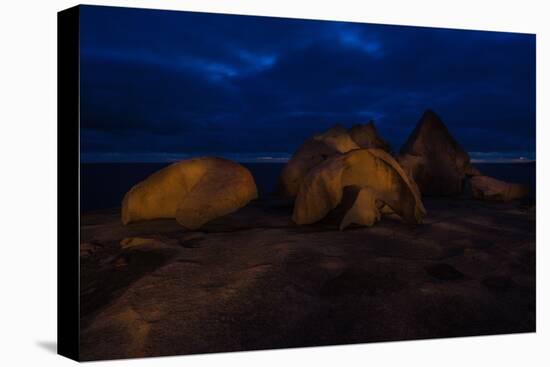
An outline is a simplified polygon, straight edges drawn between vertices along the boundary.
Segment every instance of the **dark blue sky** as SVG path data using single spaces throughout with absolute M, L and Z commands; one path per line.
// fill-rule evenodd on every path
M 81 151 L 83 161 L 159 161 L 182 158 L 188 155 L 218 154 L 241 160 L 262 156 L 284 157 L 293 152 L 306 138 L 339 122 L 347 126 L 374 120 L 379 132 L 397 151 L 412 130 L 425 109 L 430 108 L 437 112 L 460 143 L 476 157 L 513 157 L 524 155 L 535 158 L 535 35 L 274 18 L 84 6 L 81 10 Z

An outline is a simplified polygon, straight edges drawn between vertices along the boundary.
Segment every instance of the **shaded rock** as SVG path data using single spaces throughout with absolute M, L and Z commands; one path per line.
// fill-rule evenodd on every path
M 142 277 L 165 264 L 178 254 L 180 248 L 172 246 L 167 246 L 158 240 L 144 237 L 130 238 L 115 241 L 116 237 L 112 240 L 113 246 L 107 245 L 92 258 L 81 262 L 80 283 L 81 290 L 80 297 L 81 328 L 85 328 L 97 310 L 107 305 L 126 291 L 129 286 Z M 113 245 L 118 242 L 123 242 L 122 246 Z
M 476 167 L 471 164 L 468 164 L 465 171 L 465 175 L 469 177 L 477 176 L 481 176 L 483 175 L 481 171 Z
M 100 244 L 93 242 L 82 242 L 84 243 L 80 243 L 80 257 L 83 258 L 87 258 L 91 256 L 98 250 L 102 247 Z
M 444 198 L 425 198 L 423 202 L 430 213 L 425 225 L 410 227 L 386 218 L 373 227 L 340 232 L 316 226 L 296 226 L 289 223 L 291 211 L 279 210 L 272 201 L 262 198 L 233 213 L 217 219 L 221 224 L 213 231 L 205 231 L 213 222 L 204 226 L 200 247 L 191 249 L 180 246 L 122 249 L 118 244 L 125 237 L 157 238 L 166 243 L 170 240 L 194 240 L 198 234 L 182 230 L 174 220 L 156 220 L 123 227 L 118 210 L 83 213 L 81 221 L 81 242 L 93 242 L 100 238 L 103 248 L 81 264 L 81 356 L 83 360 L 299 347 L 457 336 L 535 331 L 536 320 L 535 227 L 534 217 L 510 203 Z M 466 275 L 455 281 L 444 281 L 428 274 L 424 266 L 443 262 Z M 515 284 L 503 292 L 488 287 L 482 280 L 496 275 L 508 276 Z M 115 261 L 103 264 L 103 259 L 114 255 L 128 258 L 127 265 L 119 268 Z M 448 249 L 457 255 L 444 261 L 439 259 Z M 462 255 L 456 249 L 460 246 L 465 249 Z
M 376 222 L 380 220 L 382 213 L 380 209 L 385 205 L 382 201 L 377 202 L 377 196 L 375 191 L 368 187 L 348 186 L 345 188 L 355 188 L 356 194 L 353 203 L 344 216 L 339 227 L 342 230 L 352 224 L 356 224 L 366 226 L 371 226 Z
M 438 116 L 432 110 L 427 110 L 422 117 L 404 145 L 402 146 L 398 160 L 408 174 L 413 177 L 423 195 L 459 195 L 463 189 L 463 183 L 470 160 L 469 156 L 452 136 Z
M 314 223 L 322 219 L 342 201 L 344 188 L 348 186 L 355 186 L 359 188 L 356 197 L 357 202 L 352 205 L 341 224 L 341 229 L 352 223 L 367 225 L 372 225 L 380 216 L 380 209 L 384 205 L 389 206 L 393 212 L 409 223 L 420 223 L 425 214 L 425 210 L 420 198 L 420 194 L 414 184 L 395 160 L 386 152 L 379 149 L 358 149 L 339 156 L 333 157 L 314 168 L 303 181 L 296 199 L 293 214 L 293 221 L 298 224 L 309 224 Z
M 188 233 L 179 238 L 179 244 L 184 247 L 191 248 L 196 248 L 200 247 L 200 242 L 205 239 L 205 234 L 200 232 L 191 232 L 193 233 Z
M 298 193 L 299 186 L 304 178 L 311 169 L 328 158 L 332 156 L 347 152 L 354 149 L 360 148 L 352 139 L 345 128 L 340 125 L 336 125 L 322 134 L 318 134 L 307 140 L 304 143 L 293 155 L 282 171 L 280 181 L 280 190 L 282 195 L 293 197 Z
M 521 197 L 520 204 L 520 209 L 527 212 L 531 213 L 533 215 L 537 214 L 536 213 L 536 201 L 535 197 L 529 195 L 522 198 Z
M 504 182 L 487 176 L 475 176 L 470 181 L 471 185 L 472 195 L 475 198 L 484 200 L 505 201 L 522 198 L 528 194 L 528 187 L 525 185 Z
M 165 243 L 157 239 L 153 238 L 129 237 L 131 238 L 125 238 L 119 242 L 122 249 L 139 248 L 152 247 L 161 246 L 165 246 Z
M 390 152 L 391 149 L 389 144 L 380 137 L 375 127 L 374 123 L 371 120 L 368 124 L 362 125 L 361 124 L 355 125 L 349 130 L 349 134 L 355 143 L 361 148 L 376 148 L 384 150 Z
M 425 267 L 426 272 L 431 276 L 439 280 L 457 280 L 463 278 L 465 275 L 450 265 L 443 263 L 439 263 L 437 264 L 432 264 Z
M 398 278 L 394 272 L 370 272 L 364 269 L 351 268 L 334 278 L 327 281 L 320 290 L 320 296 L 323 298 L 335 298 L 353 296 L 360 296 L 364 294 L 371 296 L 375 296 L 383 293 L 387 293 L 395 291 L 402 290 L 408 286 L 405 280 Z
M 495 275 L 497 276 L 489 276 L 483 279 L 481 283 L 488 288 L 495 291 L 505 291 L 511 288 L 514 284 L 513 280 L 509 277 L 505 276 L 501 276 Z
M 137 221 L 164 218 L 175 218 L 180 224 L 189 229 L 195 229 L 214 219 L 228 214 L 244 206 L 251 200 L 257 198 L 257 189 L 253 178 L 249 171 L 240 164 L 224 159 L 212 157 L 199 158 L 180 161 L 158 171 L 133 187 L 125 196 L 122 203 L 122 222 L 126 224 Z

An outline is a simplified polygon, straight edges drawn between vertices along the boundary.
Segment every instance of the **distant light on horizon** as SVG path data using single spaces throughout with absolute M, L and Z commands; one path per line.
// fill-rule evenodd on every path
M 469 152 L 470 157 L 472 163 L 527 163 L 536 161 L 535 152 Z

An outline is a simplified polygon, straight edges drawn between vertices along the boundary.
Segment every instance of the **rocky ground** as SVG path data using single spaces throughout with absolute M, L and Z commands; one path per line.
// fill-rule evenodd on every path
M 314 225 L 298 227 L 290 222 L 292 206 L 275 198 L 257 200 L 235 213 L 207 224 L 198 231 L 187 232 L 173 220 L 160 220 L 122 225 L 119 210 L 95 211 L 81 216 L 81 356 L 83 360 L 104 359 L 262 349 L 535 331 L 535 212 L 533 207 L 516 201 L 507 203 L 477 201 L 469 199 L 423 199 L 428 213 L 422 225 L 410 226 L 395 218 L 385 218 L 371 228 L 349 228 L 342 232 L 337 230 L 337 221 L 330 218 Z

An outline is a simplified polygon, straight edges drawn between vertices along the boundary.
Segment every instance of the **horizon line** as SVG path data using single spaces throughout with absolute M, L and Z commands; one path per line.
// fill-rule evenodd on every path
M 188 159 L 206 156 L 215 156 L 235 161 L 241 163 L 287 163 L 293 155 L 289 153 L 271 152 L 241 153 L 217 152 L 205 153 L 120 153 L 99 153 L 93 154 L 85 153 L 80 155 L 80 164 L 107 163 L 171 163 L 183 160 Z M 470 162 L 475 164 L 492 163 L 527 163 L 536 162 L 535 153 L 531 152 L 468 152 L 471 158 Z

